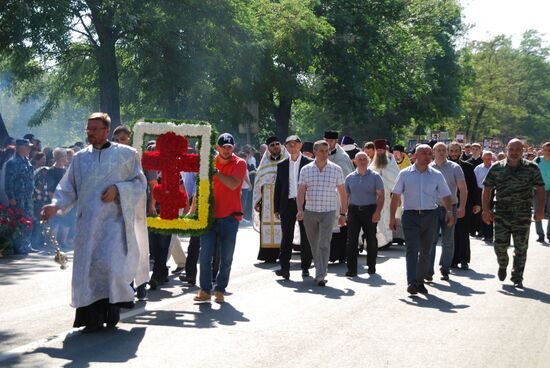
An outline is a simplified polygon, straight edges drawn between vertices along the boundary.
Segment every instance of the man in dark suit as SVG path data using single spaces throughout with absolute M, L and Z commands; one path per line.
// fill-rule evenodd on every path
M 285 146 L 290 157 L 284 160 L 277 165 L 277 171 L 275 184 L 274 205 L 274 210 L 275 216 L 281 219 L 282 236 L 279 259 L 281 268 L 275 272 L 279 276 L 289 280 L 290 261 L 292 252 L 292 246 L 297 210 L 296 199 L 298 188 L 298 184 L 299 174 L 302 167 L 313 161 L 300 153 L 302 145 L 300 138 L 294 134 L 285 139 Z M 301 251 L 301 260 L 302 276 L 306 277 L 310 275 L 308 270 L 311 266 L 312 260 L 312 255 L 310 245 L 307 238 L 303 222 L 299 220 Z
M 470 224 L 476 214 L 481 213 L 481 193 L 478 188 L 474 171 L 474 167 L 469 162 L 461 160 L 461 145 L 457 142 L 451 142 L 449 145 L 449 160 L 459 164 L 463 171 L 468 191 L 467 202 L 465 208 L 465 213 L 464 217 L 458 219 L 455 228 L 455 248 L 454 255 L 451 267 L 457 267 L 460 262 L 462 269 L 468 269 L 471 255 L 470 246 L 470 238 L 469 236 Z
M 475 167 L 483 163 L 481 156 L 482 152 L 482 147 L 480 143 L 473 143 L 471 146 L 471 156 L 466 162 L 470 163 L 475 170 Z M 481 211 L 473 215 L 470 221 L 470 228 L 469 228 L 471 236 L 483 236 L 482 229 L 482 224 Z M 476 185 L 476 190 L 475 195 L 481 199 L 481 189 Z

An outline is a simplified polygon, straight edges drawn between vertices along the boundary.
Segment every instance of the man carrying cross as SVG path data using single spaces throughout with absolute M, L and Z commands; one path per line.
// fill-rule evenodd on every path
M 228 133 L 224 133 L 219 136 L 216 147 L 218 153 L 215 159 L 216 172 L 213 178 L 214 206 L 214 220 L 205 234 L 201 235 L 200 242 L 201 246 L 199 258 L 200 266 L 200 290 L 194 300 L 207 302 L 211 300 L 212 282 L 212 266 L 215 247 L 219 242 L 220 250 L 220 266 L 216 281 L 216 286 L 214 290 L 215 301 L 219 303 L 223 302 L 225 290 L 228 285 L 239 222 L 242 218 L 242 206 L 240 196 L 242 184 L 247 168 L 246 161 L 240 158 L 233 153 L 235 142 L 233 136 Z

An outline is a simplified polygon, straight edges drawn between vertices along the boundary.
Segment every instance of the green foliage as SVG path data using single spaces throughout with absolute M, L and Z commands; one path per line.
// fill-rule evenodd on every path
M 504 141 L 515 136 L 526 137 L 530 142 L 538 143 L 550 136 L 550 125 L 548 121 L 550 105 L 550 49 L 544 46 L 540 35 L 532 30 L 523 34 L 523 39 L 519 48 L 513 48 L 510 37 L 498 36 L 487 42 L 474 42 L 463 50 L 462 62 L 464 66 L 464 70 L 468 70 L 468 82 L 462 91 L 463 101 L 463 114 L 452 122 L 455 129 L 465 129 L 469 140 L 482 140 L 486 137 L 497 137 Z

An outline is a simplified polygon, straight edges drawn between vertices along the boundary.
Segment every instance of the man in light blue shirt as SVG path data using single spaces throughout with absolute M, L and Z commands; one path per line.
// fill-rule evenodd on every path
M 437 214 L 438 200 L 440 198 L 446 210 L 446 219 L 448 224 L 454 224 L 454 218 L 452 207 L 451 192 L 442 174 L 429 166 L 432 156 L 432 150 L 430 146 L 424 144 L 418 146 L 416 150 L 416 160 L 415 164 L 402 170 L 399 174 L 393 189 L 390 210 L 390 228 L 396 230 L 396 220 L 395 215 L 402 196 L 404 211 L 402 219 L 406 247 L 407 291 L 413 295 L 419 293 L 428 294 L 423 281 L 428 269 L 430 252 L 437 221 Z

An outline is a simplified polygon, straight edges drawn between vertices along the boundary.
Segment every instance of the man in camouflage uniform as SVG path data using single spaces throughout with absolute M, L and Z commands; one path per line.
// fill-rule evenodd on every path
M 10 207 L 22 210 L 22 215 L 28 218 L 32 218 L 33 212 L 33 205 L 32 194 L 34 189 L 33 168 L 28 158 L 31 145 L 28 139 L 18 139 L 16 142 L 16 152 L 11 159 L 7 161 L 5 169 L 5 190 L 9 203 Z M 20 236 L 13 240 L 14 252 L 17 254 L 26 254 L 30 252 L 34 252 L 30 245 L 31 228 L 24 228 Z
M 544 184 L 538 165 L 522 158 L 523 150 L 523 143 L 517 139 L 513 139 L 507 144 L 508 158 L 494 164 L 489 171 L 483 183 L 484 187 L 482 195 L 483 221 L 488 224 L 494 221 L 494 247 L 499 266 L 498 277 L 502 282 L 506 277 L 507 266 L 509 261 L 507 249 L 510 244 L 510 235 L 514 240 L 514 257 L 511 279 L 516 288 L 523 288 L 523 272 L 525 267 L 531 219 L 531 208 L 533 201 L 533 188 L 536 187 L 536 200 L 539 205 L 535 214 L 535 221 L 544 218 L 544 206 L 546 195 Z M 492 189 L 495 189 L 495 208 L 493 214 L 489 206 Z

